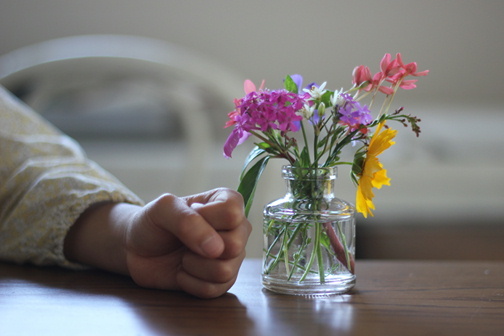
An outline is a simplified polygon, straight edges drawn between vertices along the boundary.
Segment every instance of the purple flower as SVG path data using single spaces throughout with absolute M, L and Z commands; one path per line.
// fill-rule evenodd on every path
M 298 93 L 301 93 L 302 89 L 303 78 L 302 76 L 298 74 L 295 74 L 290 76 L 294 83 L 297 85 L 298 89 Z
M 356 101 L 353 98 L 350 94 L 344 93 L 340 95 L 344 101 L 343 105 L 339 107 L 338 111 L 339 113 L 339 123 L 346 125 L 350 128 L 350 131 L 354 131 L 358 129 L 362 126 L 367 125 L 372 122 L 373 118 L 369 109 L 366 105 L 362 106 Z

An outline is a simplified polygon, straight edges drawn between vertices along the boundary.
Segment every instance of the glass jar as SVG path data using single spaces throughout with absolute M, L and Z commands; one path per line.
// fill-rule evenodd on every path
M 355 209 L 353 205 L 336 197 L 334 193 L 334 184 L 337 174 L 337 168 L 296 168 L 289 166 L 283 166 L 282 173 L 287 185 L 287 192 L 285 196 L 265 206 L 264 211 L 263 233 L 264 237 L 262 281 L 264 288 L 278 293 L 297 295 L 318 295 L 341 294 L 351 289 L 355 284 Z

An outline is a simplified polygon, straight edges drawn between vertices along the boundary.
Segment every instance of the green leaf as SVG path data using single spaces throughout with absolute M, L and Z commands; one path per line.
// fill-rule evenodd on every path
M 364 152 L 356 152 L 354 156 L 354 159 L 351 170 L 352 174 L 359 176 L 358 175 L 362 174 L 363 164 L 364 166 L 365 157 L 366 153 Z
M 327 90 L 322 96 L 321 98 L 321 102 L 322 102 L 327 106 L 325 107 L 331 106 L 331 96 L 335 93 L 332 91 Z
M 261 155 L 265 153 L 266 149 L 270 147 L 267 143 L 260 143 L 250 152 L 245 160 L 241 175 L 240 176 L 240 180 L 244 178 L 243 177 L 247 169 L 247 168 L 251 163 L 253 161 Z
M 317 145 L 317 148 L 321 148 L 325 146 L 328 141 L 329 136 L 326 136 L 321 139 L 319 139 L 319 141 Z
M 284 81 L 284 86 L 287 91 L 294 93 L 298 93 L 298 87 L 291 77 L 291 76 L 287 75 Z
M 248 218 L 248 214 L 252 205 L 255 192 L 260 177 L 270 158 L 270 156 L 264 156 L 242 175 L 243 175 L 240 180 L 240 183 L 237 190 L 242 194 L 244 200 L 245 208 L 245 214 Z
M 272 147 L 271 146 L 271 145 L 265 142 L 263 142 L 255 144 L 261 149 L 267 150 Z

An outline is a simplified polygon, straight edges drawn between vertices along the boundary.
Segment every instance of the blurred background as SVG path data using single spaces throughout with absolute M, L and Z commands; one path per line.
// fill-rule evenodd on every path
M 90 157 L 109 170 L 147 202 L 166 191 L 182 195 L 220 186 L 236 188 L 243 161 L 252 145 L 251 141 L 237 150 L 231 160 L 222 158 L 222 144 L 230 130 L 221 128 L 233 106 L 232 99 L 241 96 L 243 79 L 249 78 L 258 83 L 264 78 L 268 88 L 279 88 L 286 74 L 301 73 L 306 81 L 327 82 L 330 89 L 349 88 L 353 67 L 365 63 L 375 73 L 384 54 L 401 52 L 405 62 L 417 61 L 420 70 L 430 69 L 430 75 L 419 78 L 418 89 L 400 92 L 395 103 L 423 119 L 420 139 L 406 129 L 401 129 L 395 146 L 382 156 L 393 185 L 376 191 L 374 219 L 358 217 L 357 246 L 358 258 L 435 259 L 504 259 L 504 113 L 501 101 L 504 72 L 502 61 L 504 54 L 504 2 L 499 0 L 381 0 L 375 1 L 215 0 L 211 1 L 133 0 L 3 0 L 0 7 L 0 83 L 81 143 Z M 255 228 L 248 246 L 248 257 L 261 257 L 261 209 L 264 204 L 283 195 L 285 190 L 280 174 L 281 162 L 274 162 L 267 169 L 258 190 L 251 216 Z M 338 196 L 353 202 L 355 190 L 347 177 L 349 172 L 341 168 L 338 183 Z

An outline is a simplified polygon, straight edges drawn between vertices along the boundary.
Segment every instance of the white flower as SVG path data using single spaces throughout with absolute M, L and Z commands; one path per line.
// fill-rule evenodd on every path
M 332 95 L 330 99 L 332 106 L 336 106 L 337 105 L 341 106 L 345 101 L 341 94 L 343 92 L 343 88 L 339 91 L 335 91 L 333 95 Z
M 303 109 L 300 111 L 302 116 L 306 119 L 308 120 L 309 119 L 312 117 L 315 110 L 315 105 L 311 106 L 309 104 L 305 104 Z
M 309 93 L 311 97 L 310 100 L 315 100 L 319 99 L 325 94 L 327 90 L 324 90 L 327 83 L 328 82 L 324 82 L 318 87 L 317 88 L 314 84 L 310 89 L 303 89 L 303 91 Z

